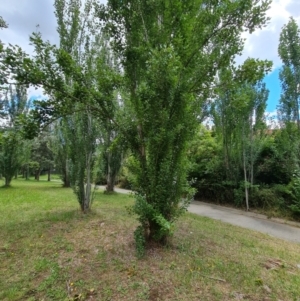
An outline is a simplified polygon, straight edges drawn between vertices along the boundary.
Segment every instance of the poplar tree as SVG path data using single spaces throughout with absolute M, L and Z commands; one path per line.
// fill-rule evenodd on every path
M 165 243 L 173 231 L 174 222 L 186 208 L 191 198 L 186 180 L 186 153 L 187 143 L 192 137 L 203 106 L 209 102 L 210 92 L 217 71 L 228 66 L 232 61 L 234 56 L 243 50 L 242 32 L 247 31 L 251 32 L 263 26 L 267 20 L 265 13 L 271 1 L 246 0 L 230 1 L 197 0 L 193 1 L 167 0 L 108 0 L 107 7 L 99 7 L 99 15 L 106 23 L 106 28 L 113 42 L 113 48 L 122 65 L 124 77 L 123 91 L 126 96 L 124 100 L 128 111 L 128 118 L 123 121 L 122 125 L 135 160 L 134 169 L 137 179 L 137 187 L 136 202 L 132 210 L 138 215 L 140 224 L 135 233 L 136 243 L 142 248 L 147 239 Z

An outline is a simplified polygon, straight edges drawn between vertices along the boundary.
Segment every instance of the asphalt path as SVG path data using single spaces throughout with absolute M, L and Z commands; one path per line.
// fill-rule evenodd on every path
M 293 242 L 300 244 L 300 223 L 291 222 L 280 219 L 269 219 L 264 215 L 235 209 L 202 202 L 194 201 L 189 205 L 188 211 L 198 215 L 207 217 L 234 225 L 245 228 L 264 233 L 274 237 Z M 115 192 L 129 194 L 132 192 L 131 191 L 119 188 L 115 188 Z M 100 186 L 101 189 L 105 189 L 105 186 Z
M 253 230 L 267 234 L 274 237 L 293 242 L 300 243 L 300 224 L 286 221 L 279 219 L 269 219 L 265 216 L 260 214 L 253 213 L 235 209 L 211 204 L 202 202 L 195 201 L 191 203 L 188 209 L 189 212 L 194 213 L 198 215 L 207 217 L 241 227 Z

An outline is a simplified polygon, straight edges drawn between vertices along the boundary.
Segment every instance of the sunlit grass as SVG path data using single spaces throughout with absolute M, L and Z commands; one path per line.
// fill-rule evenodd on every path
M 300 270 L 297 266 L 300 262 L 300 244 L 288 243 L 262 234 L 191 214 L 187 214 L 177 222 L 177 229 L 169 245 L 163 249 L 153 245 L 149 247 L 145 259 L 136 260 L 133 236 L 133 232 L 137 224 L 135 218 L 127 214 L 125 207 L 134 203 L 130 196 L 117 194 L 107 195 L 97 190 L 91 213 L 87 215 L 81 213 L 75 196 L 70 189 L 62 188 L 59 181 L 48 182 L 43 179 L 39 182 L 20 179 L 12 182 L 12 188 L 0 188 L 1 215 L 0 224 L 0 300 L 179 300 L 297 300 L 300 295 Z

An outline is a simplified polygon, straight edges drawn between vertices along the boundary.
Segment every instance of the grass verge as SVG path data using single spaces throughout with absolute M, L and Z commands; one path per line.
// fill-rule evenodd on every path
M 134 202 L 129 196 L 116 194 L 106 195 L 97 191 L 91 214 L 84 215 L 79 212 L 77 201 L 71 190 L 62 188 L 59 182 L 40 182 L 17 180 L 12 183 L 12 188 L 0 188 L 1 215 L 0 226 L 0 300 L 151 300 L 176 300 L 180 301 L 205 300 L 209 301 L 222 300 L 300 300 L 300 245 L 282 241 L 262 234 L 191 214 L 187 214 L 177 222 L 177 229 L 169 245 L 165 248 L 149 247 L 145 259 L 136 260 L 133 233 L 137 222 L 126 213 L 125 207 Z

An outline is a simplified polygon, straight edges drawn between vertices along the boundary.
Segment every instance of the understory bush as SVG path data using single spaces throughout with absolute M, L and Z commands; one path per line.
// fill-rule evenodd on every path
M 292 204 L 288 206 L 292 211 L 292 212 L 298 216 L 300 216 L 300 171 L 298 171 L 294 173 L 292 180 L 289 185 L 289 189 L 291 194 L 292 200 Z

